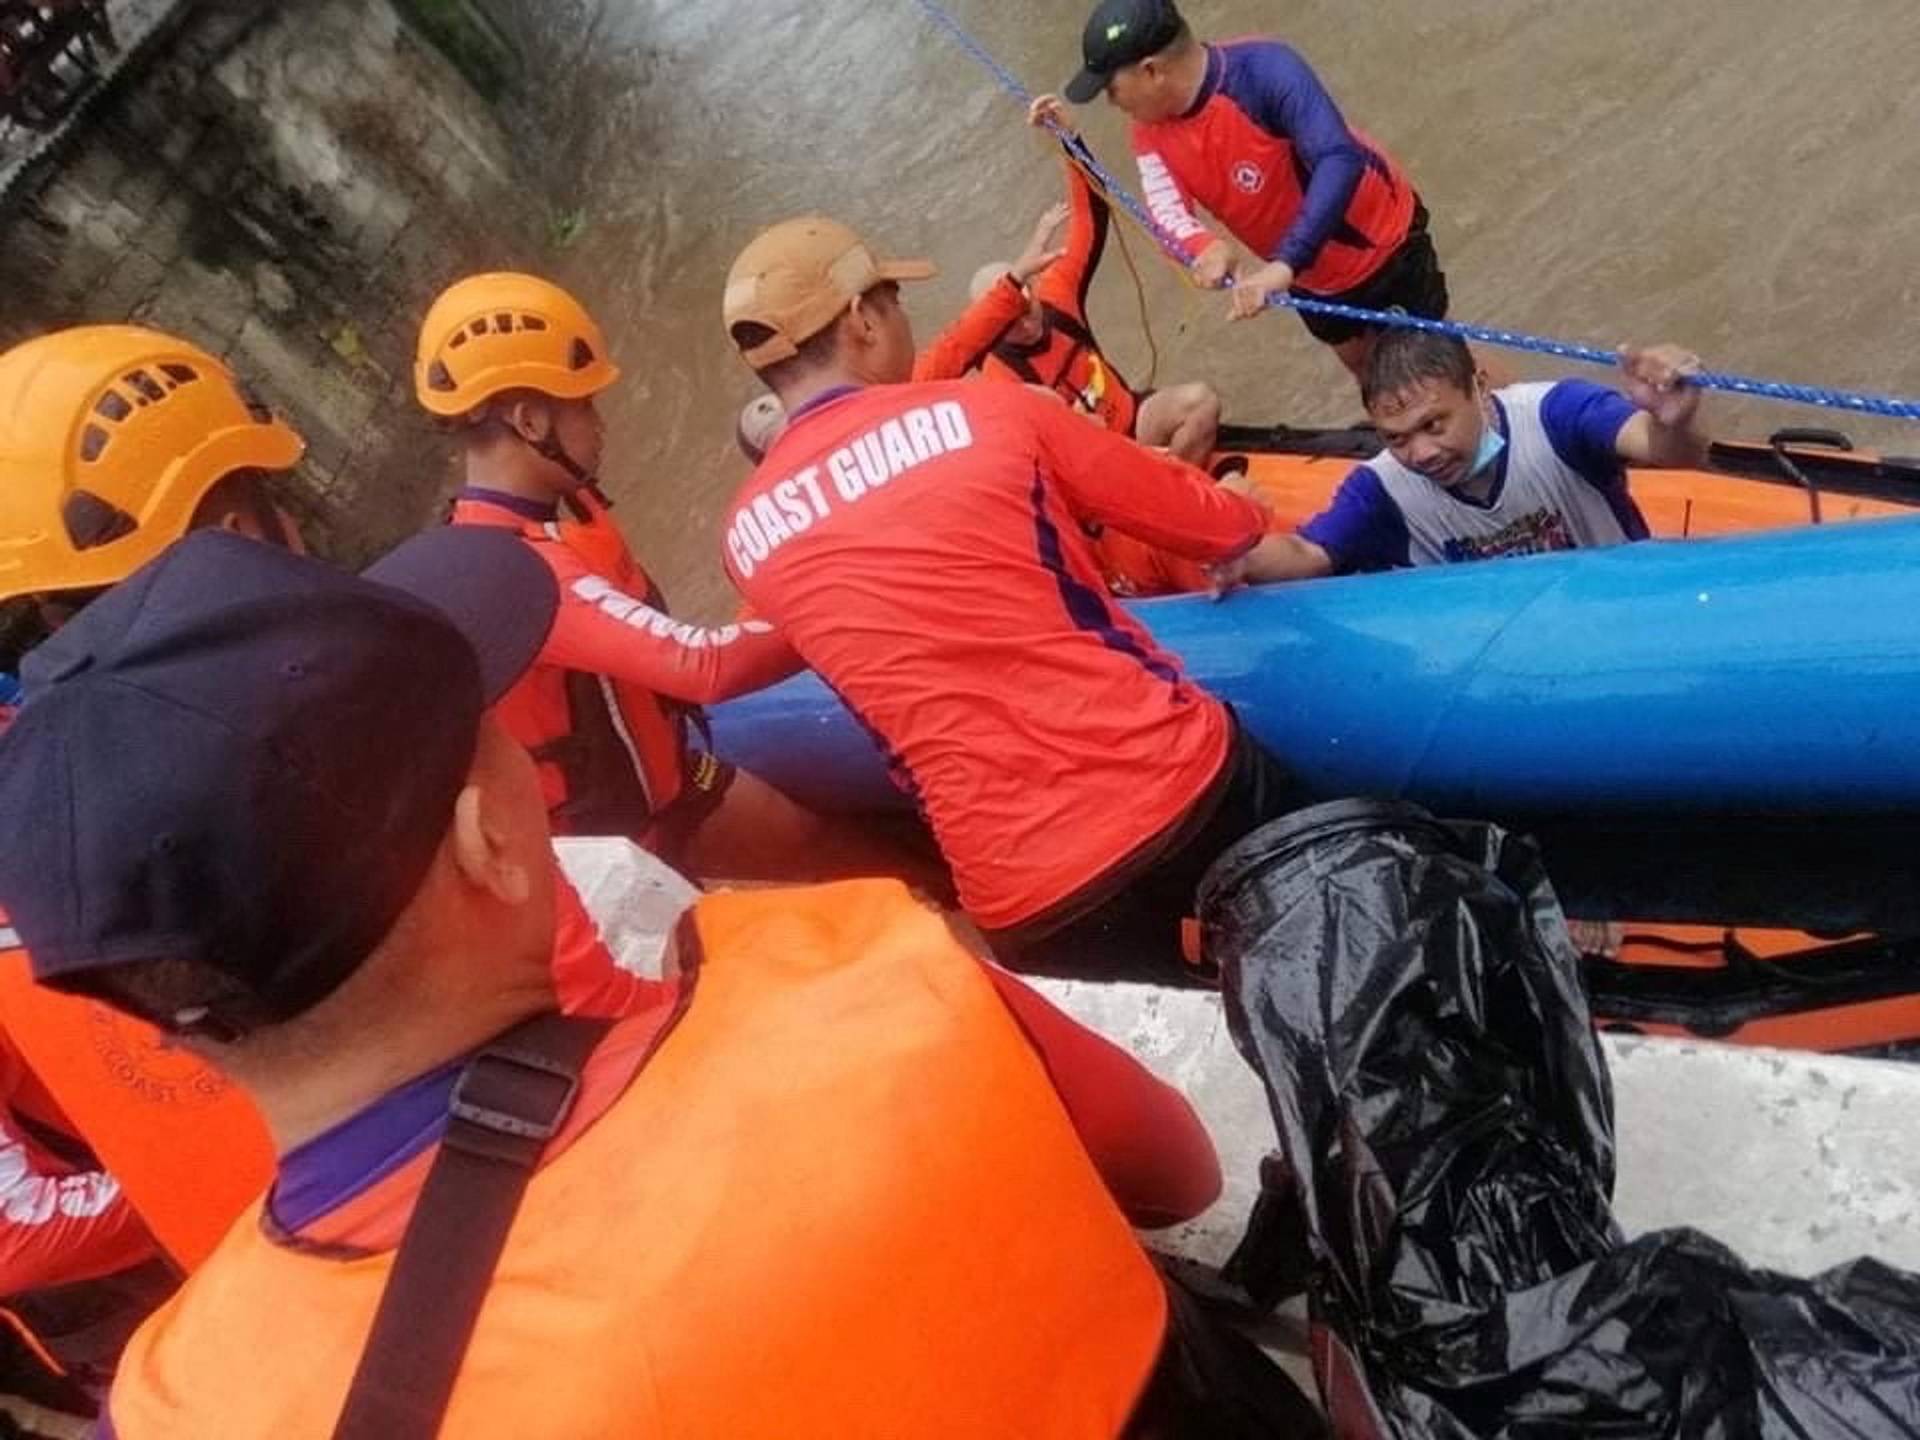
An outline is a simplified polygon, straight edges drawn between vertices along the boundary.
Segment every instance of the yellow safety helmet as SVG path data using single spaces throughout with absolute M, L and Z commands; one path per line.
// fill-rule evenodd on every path
M 513 389 L 526 389 L 565 399 L 586 398 L 610 386 L 621 373 L 610 359 L 602 331 L 580 303 L 560 287 L 534 276 L 507 271 L 470 276 L 444 291 L 428 311 L 420 332 L 415 365 L 415 389 L 420 404 L 435 416 L 456 417 L 470 413 L 496 394 Z
M 241 469 L 286 470 L 297 464 L 306 447 L 296 431 L 247 398 L 226 366 L 209 353 L 177 337 L 133 326 L 87 326 L 41 336 L 0 354 L 0 601 L 37 593 L 96 588 L 118 583 L 186 532 L 199 503 L 219 480 Z

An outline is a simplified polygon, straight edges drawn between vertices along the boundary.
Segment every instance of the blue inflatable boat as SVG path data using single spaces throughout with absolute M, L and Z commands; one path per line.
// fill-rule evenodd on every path
M 1567 908 L 1581 914 L 1920 934 L 1920 519 L 1897 518 L 1721 539 L 1669 542 L 1245 590 L 1216 603 L 1197 596 L 1144 601 L 1132 607 L 1200 682 L 1234 706 L 1245 725 L 1322 795 L 1405 797 L 1446 815 L 1489 817 L 1537 834 Z M 713 711 L 716 748 L 810 804 L 853 813 L 905 805 L 864 731 L 810 674 Z

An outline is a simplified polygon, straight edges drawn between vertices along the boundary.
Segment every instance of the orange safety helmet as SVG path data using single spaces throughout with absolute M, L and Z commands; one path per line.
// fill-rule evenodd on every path
M 527 389 L 563 399 L 586 398 L 610 386 L 619 376 L 599 326 L 574 297 L 547 280 L 519 273 L 497 272 L 468 277 L 451 286 L 433 303 L 421 327 L 415 363 L 415 385 L 418 402 L 432 414 L 448 418 L 469 414 L 490 398 L 509 389 Z
M 0 601 L 31 594 L 95 588 L 118 583 L 186 532 L 201 500 L 223 478 L 242 469 L 283 471 L 297 464 L 306 447 L 298 433 L 245 396 L 229 369 L 211 354 L 177 337 L 134 326 L 85 326 L 37 337 L 0 354 Z

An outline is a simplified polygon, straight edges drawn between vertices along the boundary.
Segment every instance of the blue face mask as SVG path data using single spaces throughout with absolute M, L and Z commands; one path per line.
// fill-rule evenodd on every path
M 1484 426 L 1479 446 L 1467 472 L 1466 478 L 1470 480 L 1484 474 L 1499 458 L 1506 448 L 1506 439 L 1491 422 Z

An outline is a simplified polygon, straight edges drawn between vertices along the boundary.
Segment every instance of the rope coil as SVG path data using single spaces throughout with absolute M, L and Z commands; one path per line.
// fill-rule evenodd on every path
M 1415 316 L 1396 311 L 1379 311 L 1293 294 L 1271 296 L 1267 304 L 1370 324 L 1423 330 L 1477 343 L 1603 366 L 1617 364 L 1618 352 L 1510 330 Z M 1920 420 L 1920 402 L 1890 396 L 1806 385 L 1716 371 L 1701 371 L 1688 379 L 1699 388 L 1901 420 Z M 1050 120 L 1046 126 L 1114 204 L 1120 205 L 1182 270 L 1190 272 L 1195 261 L 1157 221 L 1136 196 L 1102 165 L 1081 136 Z M 922 11 L 993 78 L 1010 97 L 1029 107 L 1034 97 L 1021 80 L 970 34 L 938 0 L 914 0 Z

